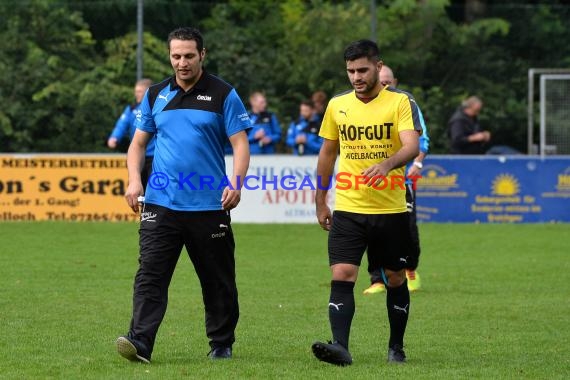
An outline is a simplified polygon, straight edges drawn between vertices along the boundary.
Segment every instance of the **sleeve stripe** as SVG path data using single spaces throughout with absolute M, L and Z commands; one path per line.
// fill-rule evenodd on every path
M 423 132 L 423 130 L 419 114 L 417 105 L 413 99 L 412 101 L 412 98 L 408 96 L 408 101 L 409 101 L 412 113 L 412 117 L 414 128 L 414 129 L 420 133 L 420 136 Z

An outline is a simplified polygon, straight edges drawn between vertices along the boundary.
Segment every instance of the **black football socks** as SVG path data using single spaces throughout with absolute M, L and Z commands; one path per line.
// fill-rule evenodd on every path
M 387 296 L 386 301 L 388 316 L 390 327 L 390 332 L 389 347 L 392 347 L 397 344 L 403 347 L 403 339 L 408 319 L 410 308 L 410 294 L 407 285 L 407 279 L 403 284 L 396 288 L 387 287 Z
M 331 290 L 329 302 L 329 318 L 333 337 L 333 341 L 337 342 L 347 349 L 348 347 L 351 324 L 355 312 L 354 289 L 355 282 L 333 280 L 331 283 Z

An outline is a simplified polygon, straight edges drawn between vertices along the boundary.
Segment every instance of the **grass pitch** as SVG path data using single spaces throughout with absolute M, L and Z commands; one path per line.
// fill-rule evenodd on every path
M 241 314 L 233 360 L 211 362 L 206 356 L 209 349 L 204 329 L 204 316 L 199 283 L 185 252 L 181 257 L 171 285 L 169 308 L 158 335 L 151 366 L 128 362 L 117 355 L 114 345 L 116 337 L 127 332 L 130 317 L 133 279 L 137 266 L 138 244 L 137 224 L 69 223 L 5 223 L 0 226 L 0 327 L 0 379 L 160 379 L 175 378 L 256 379 L 279 378 L 320 379 L 343 378 L 375 379 L 380 378 L 464 379 L 481 378 L 568 378 L 570 374 L 570 267 L 568 225 L 473 225 L 421 224 L 422 254 L 420 268 L 423 288 L 412 295 L 411 312 L 405 343 L 409 362 L 402 366 L 386 364 L 388 329 L 384 295 L 362 296 L 362 291 L 369 283 L 363 271 L 356 286 L 357 311 L 353 322 L 351 344 L 354 365 L 340 368 L 316 361 L 309 349 L 313 341 L 330 339 L 327 309 L 330 279 L 326 251 L 326 234 L 316 225 L 234 225 Z

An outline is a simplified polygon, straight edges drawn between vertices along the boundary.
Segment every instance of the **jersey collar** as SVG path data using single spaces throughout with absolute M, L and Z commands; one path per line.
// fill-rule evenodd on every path
M 195 90 L 206 90 L 207 88 L 207 78 L 209 75 L 204 68 L 203 70 L 202 68 L 202 74 L 199 79 L 195 84 L 188 92 L 191 92 Z M 174 74 L 170 79 L 169 81 L 170 85 L 170 90 L 172 91 L 179 90 L 183 92 L 185 91 L 180 87 L 176 81 L 176 78 Z

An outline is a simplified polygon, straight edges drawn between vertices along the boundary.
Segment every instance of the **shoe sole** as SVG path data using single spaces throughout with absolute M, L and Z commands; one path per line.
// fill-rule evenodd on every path
M 141 362 L 146 364 L 150 364 L 149 360 L 137 354 L 137 350 L 133 343 L 124 337 L 119 337 L 116 342 L 117 350 L 120 355 L 130 361 Z
M 332 364 L 340 366 L 347 366 L 353 364 L 344 360 L 339 360 L 331 351 L 326 348 L 328 347 L 318 343 L 312 344 L 312 350 L 314 355 L 318 360 L 326 362 Z

